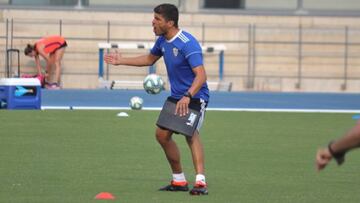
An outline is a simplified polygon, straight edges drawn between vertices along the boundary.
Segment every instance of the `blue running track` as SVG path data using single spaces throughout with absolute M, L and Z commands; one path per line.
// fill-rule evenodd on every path
M 262 92 L 211 92 L 210 102 L 208 108 L 210 110 L 229 110 L 252 111 L 294 111 L 325 112 L 360 112 L 360 94 L 334 93 L 284 93 Z M 169 91 L 164 91 L 157 95 L 150 95 L 142 90 L 109 90 L 105 89 L 87 90 L 76 90 L 65 89 L 61 90 L 42 90 L 42 108 L 47 109 L 52 108 L 77 109 L 128 109 L 130 97 L 137 96 L 144 98 L 144 109 L 160 109 L 166 97 L 170 95 Z

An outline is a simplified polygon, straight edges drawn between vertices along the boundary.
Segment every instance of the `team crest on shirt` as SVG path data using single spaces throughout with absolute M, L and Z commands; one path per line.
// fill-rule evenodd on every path
M 173 53 L 176 58 L 178 54 L 178 49 L 177 48 L 173 48 Z
M 163 46 L 161 50 L 163 54 L 164 52 L 165 54 L 165 48 Z

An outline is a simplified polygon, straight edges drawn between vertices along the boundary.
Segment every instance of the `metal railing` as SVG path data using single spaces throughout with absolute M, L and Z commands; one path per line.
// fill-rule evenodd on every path
M 303 79 L 309 78 L 322 79 L 336 79 L 342 81 L 342 89 L 346 90 L 349 79 L 354 80 L 360 79 L 359 67 L 360 49 L 360 28 L 347 26 L 310 26 L 301 24 L 295 25 L 243 24 L 225 25 L 197 23 L 199 24 L 185 24 L 181 26 L 195 35 L 203 45 L 220 42 L 227 45 L 228 49 L 225 53 L 223 74 L 221 78 L 239 77 L 246 79 L 246 85 L 247 89 L 253 89 L 257 79 L 276 77 L 297 79 L 296 88 L 301 89 Z M 35 20 L 5 19 L 2 23 L 3 30 L 0 34 L 0 51 L 6 61 L 6 50 L 18 47 L 25 40 L 36 40 L 45 34 L 55 34 L 64 35 L 66 39 L 75 42 L 94 43 L 94 50 L 68 49 L 71 54 L 91 53 L 95 58 L 98 54 L 97 43 L 102 42 L 129 41 L 141 41 L 154 42 L 154 36 L 148 23 L 128 23 L 112 21 L 85 21 L 55 20 Z M 82 74 L 97 75 L 97 69 L 87 72 L 78 72 L 74 68 L 70 70 L 65 69 L 64 74 Z M 93 30 L 93 34 L 72 32 L 71 29 L 86 29 Z M 327 65 L 331 67 L 336 66 L 334 74 L 330 74 L 321 68 Z M 270 67 L 287 66 L 292 70 L 279 71 Z M 136 36 L 136 30 L 141 28 L 150 30 L 148 34 L 142 33 Z M 123 34 L 124 30 L 135 33 L 134 37 Z M 105 72 L 107 79 L 112 73 L 107 66 Z M 219 71 L 210 72 L 210 76 L 219 77 Z M 6 73 L 5 68 L 0 73 Z M 30 26 L 32 30 L 26 31 Z M 319 60 L 322 64 L 317 64 Z M 46 31 L 41 32 L 42 28 Z

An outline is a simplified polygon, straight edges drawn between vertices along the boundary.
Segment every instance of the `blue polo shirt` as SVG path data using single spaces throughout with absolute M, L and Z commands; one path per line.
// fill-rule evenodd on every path
M 159 56 L 163 56 L 165 63 L 171 88 L 171 96 L 177 99 L 182 98 L 184 94 L 191 86 L 194 80 L 195 75 L 192 69 L 198 66 L 203 65 L 203 58 L 202 51 L 201 47 L 196 39 L 192 35 L 187 32 L 180 30 L 171 40 L 167 41 L 164 36 L 160 36 L 156 41 L 153 47 L 150 52 L 152 55 Z M 204 83 L 201 88 L 196 95 L 193 95 L 193 98 L 200 98 L 209 101 L 209 90 L 207 84 L 208 83 Z

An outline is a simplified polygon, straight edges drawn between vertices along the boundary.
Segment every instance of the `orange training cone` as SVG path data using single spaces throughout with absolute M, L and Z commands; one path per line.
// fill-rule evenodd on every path
M 95 196 L 95 199 L 110 200 L 114 200 L 115 198 L 111 193 L 107 192 L 102 192 L 98 194 Z

